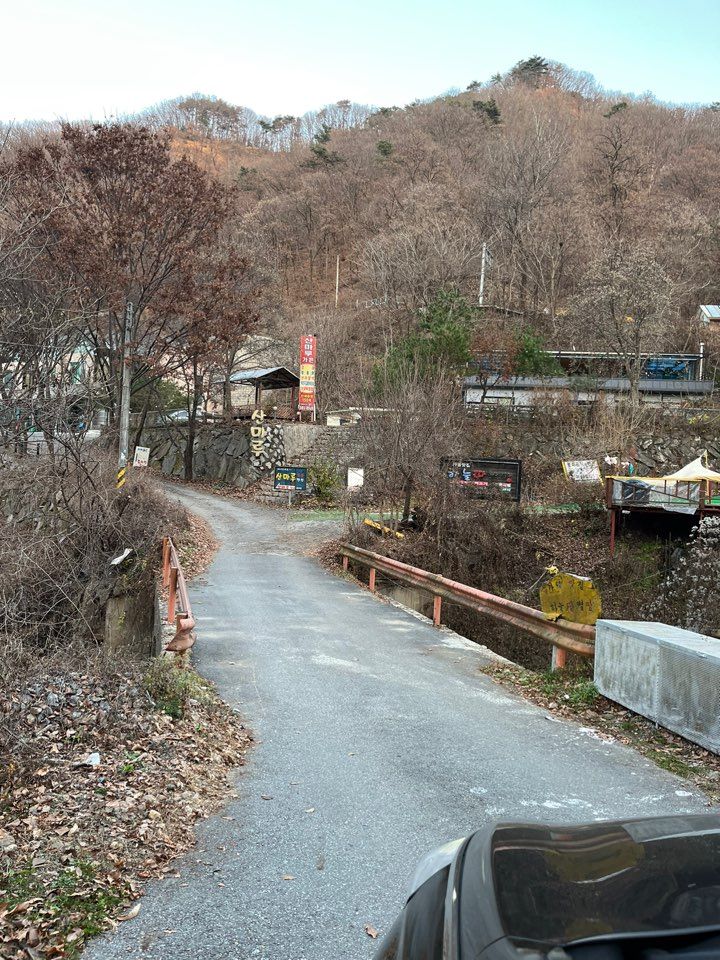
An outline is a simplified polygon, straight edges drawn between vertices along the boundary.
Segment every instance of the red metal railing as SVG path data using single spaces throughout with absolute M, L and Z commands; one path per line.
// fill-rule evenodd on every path
M 195 621 L 193 617 L 184 574 L 175 546 L 170 538 L 163 538 L 163 586 L 168 590 L 167 613 L 167 622 L 175 625 L 176 631 L 175 635 L 165 649 L 172 652 L 181 653 L 191 648 L 195 642 Z
M 594 656 L 595 627 L 571 622 L 562 619 L 550 620 L 539 610 L 505 599 L 427 571 L 349 544 L 342 544 L 340 550 L 343 560 L 343 567 L 347 570 L 349 559 L 370 568 L 369 585 L 371 591 L 375 590 L 376 570 L 394 579 L 421 589 L 433 595 L 433 624 L 440 627 L 442 600 L 444 599 L 490 616 L 549 642 L 554 648 L 554 666 L 561 667 L 565 665 L 565 651 L 588 657 Z

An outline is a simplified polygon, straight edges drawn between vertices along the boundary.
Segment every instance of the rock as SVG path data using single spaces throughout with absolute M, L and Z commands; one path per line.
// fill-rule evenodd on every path
M 11 834 L 3 828 L 0 828 L 0 852 L 7 853 L 11 852 L 16 849 L 16 844 Z
M 53 708 L 57 708 L 60 704 L 60 700 L 57 694 L 51 692 L 46 695 L 46 702 L 49 707 Z
M 89 754 L 86 758 L 76 763 L 76 766 L 86 766 L 91 768 L 95 768 L 99 766 L 101 762 L 100 753 L 94 752 Z

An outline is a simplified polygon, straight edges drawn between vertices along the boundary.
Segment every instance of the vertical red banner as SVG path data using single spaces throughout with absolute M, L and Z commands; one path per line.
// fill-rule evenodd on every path
M 315 410 L 316 394 L 315 386 L 316 378 L 316 353 L 317 345 L 315 336 L 308 335 L 300 337 L 300 356 L 299 373 L 300 379 L 298 409 L 304 411 L 311 411 Z

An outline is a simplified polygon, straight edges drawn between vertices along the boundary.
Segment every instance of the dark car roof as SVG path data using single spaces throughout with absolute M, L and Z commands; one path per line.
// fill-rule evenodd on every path
M 720 927 L 720 814 L 595 823 L 583 826 L 503 825 L 480 831 L 471 838 L 464 852 L 460 893 L 462 960 L 476 957 L 492 941 L 504 936 L 517 946 L 541 948 L 612 936 L 648 933 L 670 933 Z

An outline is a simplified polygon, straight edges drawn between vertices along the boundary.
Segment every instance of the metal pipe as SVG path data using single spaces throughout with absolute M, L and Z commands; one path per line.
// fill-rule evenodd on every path
M 378 570 L 449 601 L 491 616 L 507 624 L 537 636 L 562 649 L 584 656 L 594 656 L 595 630 L 593 626 L 572 623 L 564 620 L 551 621 L 540 611 L 488 593 L 401 562 L 345 543 L 340 549 L 341 554 L 371 567 L 372 590 L 374 586 L 373 570 Z

